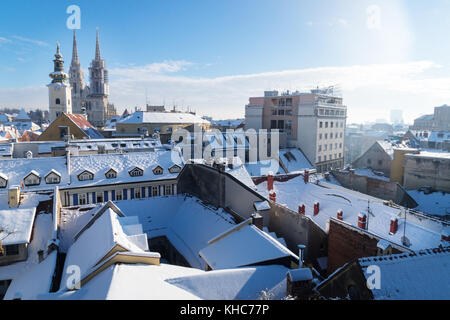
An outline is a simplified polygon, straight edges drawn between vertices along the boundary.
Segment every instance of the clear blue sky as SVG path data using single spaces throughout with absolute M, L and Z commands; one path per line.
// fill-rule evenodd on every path
M 67 6 L 75 4 L 81 8 L 81 29 L 77 31 L 79 55 L 85 73 L 95 51 L 95 28 L 99 26 L 102 54 L 111 72 L 111 99 L 119 109 L 145 104 L 145 90 L 151 102 L 190 106 L 202 113 L 220 118 L 242 116 L 249 95 L 258 95 L 268 89 L 303 89 L 331 81 L 343 85 L 344 98 L 355 121 L 363 121 L 368 111 L 372 117 L 387 118 L 389 108 L 403 109 L 406 118 L 430 112 L 435 105 L 450 102 L 450 97 L 444 89 L 449 79 L 450 25 L 450 1 L 396 0 L 318 0 L 172 1 L 98 1 L 29 1 L 20 0 L 0 2 L 0 106 L 47 107 L 45 86 L 49 81 L 56 41 L 60 40 L 67 70 L 70 64 L 72 45 L 72 32 L 66 28 Z M 373 26 L 374 9 L 370 5 L 376 5 L 379 11 L 379 25 Z M 381 92 L 383 85 L 395 87 Z M 290 71 L 295 75 L 287 76 L 284 72 Z M 363 86 L 366 75 L 371 77 Z M 425 91 L 424 86 L 434 87 Z

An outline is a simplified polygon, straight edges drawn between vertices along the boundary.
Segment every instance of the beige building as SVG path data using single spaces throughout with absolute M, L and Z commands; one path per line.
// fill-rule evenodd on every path
M 421 152 L 418 154 L 406 154 L 404 162 L 404 186 L 406 190 L 418 189 L 424 186 L 430 186 L 439 191 L 450 192 L 450 153 L 443 153 Z
M 311 163 L 315 164 L 318 172 L 341 168 L 344 166 L 344 143 L 347 109 L 342 103 L 343 99 L 333 92 L 333 88 L 315 89 L 308 93 L 294 92 L 287 92 L 280 94 L 276 91 L 264 91 L 264 97 L 251 97 L 245 109 L 245 129 L 278 129 L 287 135 L 287 146 L 300 148 Z
M 434 114 L 424 115 L 414 120 L 414 124 L 409 128 L 412 130 L 427 130 L 431 131 L 433 130 L 450 131 L 450 106 L 446 105 L 442 105 L 434 108 Z
M 170 134 L 178 128 L 186 128 L 195 125 L 200 125 L 204 130 L 208 130 L 210 126 L 209 121 L 201 118 L 201 117 L 191 113 L 171 112 L 159 112 L 137 111 L 132 114 L 118 121 L 116 125 L 116 131 L 115 135 L 123 137 L 130 136 L 152 135 L 157 132 L 161 134 Z

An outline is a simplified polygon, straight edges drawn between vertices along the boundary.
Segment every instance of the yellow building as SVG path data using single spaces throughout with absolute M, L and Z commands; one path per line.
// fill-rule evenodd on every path
M 89 122 L 84 115 L 80 114 L 70 114 L 62 113 L 56 120 L 52 122 L 44 132 L 39 136 L 38 141 L 57 141 L 64 140 L 64 137 L 68 135 L 73 139 L 99 139 L 104 138 Z
M 416 154 L 421 152 L 417 149 L 407 148 L 394 148 L 394 154 L 392 162 L 391 160 L 390 175 L 390 182 L 396 182 L 400 184 L 401 185 L 403 185 L 404 170 L 404 166 L 405 154 Z

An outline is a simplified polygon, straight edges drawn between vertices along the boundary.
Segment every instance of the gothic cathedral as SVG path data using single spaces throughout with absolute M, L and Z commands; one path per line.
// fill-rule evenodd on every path
M 109 88 L 108 79 L 108 71 L 105 66 L 105 62 L 101 57 L 98 30 L 97 31 L 95 56 L 89 68 L 89 86 L 85 85 L 83 73 L 78 56 L 77 43 L 76 41 L 75 30 L 73 36 L 73 49 L 71 65 L 69 71 L 69 75 L 64 74 L 62 57 L 59 51 L 59 45 L 58 47 L 55 61 L 55 71 L 49 75 L 53 80 L 49 86 L 50 105 L 50 120 L 53 121 L 62 112 L 68 113 L 85 114 L 89 122 L 95 126 L 100 127 L 104 125 L 107 120 L 117 113 L 113 104 L 108 103 Z M 61 104 L 61 97 L 56 97 L 54 92 L 61 91 L 53 89 L 53 83 L 56 81 L 67 86 L 66 92 L 68 99 L 63 106 L 57 105 L 58 99 Z M 58 76 L 60 72 L 66 76 Z M 69 85 L 67 85 L 67 78 L 69 78 Z

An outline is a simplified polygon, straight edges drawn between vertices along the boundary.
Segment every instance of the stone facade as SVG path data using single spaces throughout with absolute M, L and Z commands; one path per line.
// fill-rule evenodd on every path
M 406 190 L 418 189 L 424 186 L 430 186 L 439 191 L 450 192 L 450 156 L 447 154 L 432 153 L 432 154 L 423 152 L 419 154 L 406 154 L 404 162 L 404 186 Z

